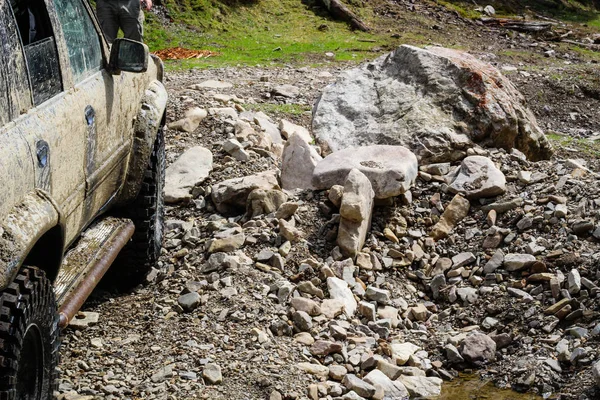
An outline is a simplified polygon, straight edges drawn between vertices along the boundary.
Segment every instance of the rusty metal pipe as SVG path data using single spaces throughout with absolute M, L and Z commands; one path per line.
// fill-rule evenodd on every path
M 132 222 L 120 229 L 107 246 L 107 250 L 95 263 L 89 270 L 87 274 L 79 284 L 77 288 L 66 298 L 59 310 L 59 327 L 62 329 L 66 327 L 82 306 L 116 258 L 119 253 L 133 235 L 135 228 Z

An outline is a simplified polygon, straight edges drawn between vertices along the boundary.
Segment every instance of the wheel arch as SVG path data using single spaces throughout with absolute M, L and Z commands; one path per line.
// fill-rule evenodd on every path
M 122 205 L 132 201 L 137 195 L 140 189 L 144 175 L 158 132 L 164 125 L 166 121 L 166 108 L 168 96 L 166 89 L 160 81 L 154 79 L 147 88 L 134 123 L 133 141 L 129 159 L 126 177 L 117 201 L 117 205 Z
M 50 278 L 57 273 L 62 257 L 64 242 L 63 230 L 59 222 L 59 213 L 57 207 L 53 204 L 52 200 L 41 191 L 36 191 L 25 196 L 22 202 L 17 205 L 5 216 L 0 224 L 0 290 L 8 286 L 14 278 L 23 264 L 30 258 L 40 262 L 37 266 L 45 271 Z

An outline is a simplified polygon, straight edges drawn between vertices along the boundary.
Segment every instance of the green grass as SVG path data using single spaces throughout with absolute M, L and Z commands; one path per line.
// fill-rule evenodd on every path
M 594 158 L 600 157 L 600 142 L 591 140 L 574 138 L 556 133 L 547 133 L 546 135 L 550 142 L 561 147 L 569 147 L 578 150 L 584 154 Z
M 255 104 L 244 104 L 244 108 L 254 111 L 262 111 L 266 113 L 277 113 L 298 116 L 310 111 L 312 107 L 308 105 L 292 104 L 284 104 L 262 103 Z
M 479 11 L 474 11 L 474 4 L 470 3 L 463 4 L 462 2 L 453 2 L 441 0 L 438 0 L 437 3 L 442 5 L 447 8 L 454 11 L 458 12 L 463 18 L 476 19 L 482 16 L 482 13 L 478 12 Z
M 164 27 L 155 15 L 148 14 L 145 39 L 152 51 L 174 46 L 215 51 L 220 55 L 206 59 L 180 61 L 166 63 L 170 69 L 204 68 L 237 65 L 294 64 L 319 64 L 334 61 L 363 60 L 373 58 L 381 52 L 391 49 L 400 43 L 400 39 L 391 39 L 387 36 L 351 31 L 346 23 L 333 21 L 318 9 L 297 0 L 261 0 L 254 3 L 229 6 L 217 1 L 207 0 L 185 0 L 176 3 L 172 0 L 167 0 L 166 4 L 175 23 Z M 368 8 L 361 8 L 365 22 L 375 20 Z M 334 57 L 325 57 L 328 52 L 334 53 Z

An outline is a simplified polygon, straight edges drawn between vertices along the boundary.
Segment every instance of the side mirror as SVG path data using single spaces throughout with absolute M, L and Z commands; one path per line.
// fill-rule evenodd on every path
M 147 71 L 148 65 L 148 59 L 149 51 L 147 46 L 140 42 L 134 41 L 129 39 L 119 38 L 114 41 L 111 48 L 109 64 L 110 71 L 114 74 L 119 74 L 121 71 L 139 73 Z

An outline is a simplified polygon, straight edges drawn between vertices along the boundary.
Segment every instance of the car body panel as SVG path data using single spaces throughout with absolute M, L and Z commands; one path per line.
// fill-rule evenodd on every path
M 47 11 L 54 28 L 54 37 L 60 69 L 62 92 L 34 107 L 26 71 L 21 73 L 25 67 L 25 58 L 17 34 L 15 45 L 14 24 L 6 14 L 11 11 L 9 1 L 0 0 L 0 33 L 6 33 L 12 47 L 0 47 L 0 55 L 11 55 L 0 62 L 0 89 L 6 87 L 6 94 L 0 96 L 0 106 L 7 107 L 0 117 L 0 183 L 4 188 L 0 192 L 0 289 L 4 288 L 13 278 L 29 252 L 40 237 L 54 227 L 61 227 L 63 253 L 98 216 L 117 204 L 124 204 L 134 199 L 139 190 L 158 130 L 163 122 L 168 94 L 162 83 L 163 66 L 159 59 L 151 58 L 146 73 L 108 73 L 109 48 L 104 40 L 99 39 L 104 67 L 92 71 L 83 78 L 76 77 L 70 64 L 65 35 L 62 29 L 52 0 L 46 0 Z M 70 1 L 78 8 L 81 4 L 89 15 L 94 15 L 86 0 L 59 0 L 64 4 Z M 96 19 L 92 17 L 93 26 L 99 36 L 101 31 Z

